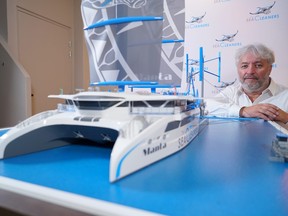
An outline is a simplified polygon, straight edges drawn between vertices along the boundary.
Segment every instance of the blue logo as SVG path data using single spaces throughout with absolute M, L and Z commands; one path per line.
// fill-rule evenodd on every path
M 227 41 L 231 42 L 234 41 L 234 37 L 238 34 L 238 29 L 237 32 L 232 34 L 230 34 L 222 35 L 222 38 L 220 39 L 216 39 L 216 41 L 220 42 Z
M 205 11 L 204 15 L 196 17 L 193 16 L 190 21 L 186 21 L 186 23 L 196 23 L 194 22 L 201 23 L 202 21 L 202 20 L 206 14 L 206 13 Z
M 267 14 L 271 13 L 271 9 L 272 9 L 276 2 L 275 0 L 274 3 L 272 5 L 265 7 L 256 7 L 259 9 L 255 12 L 250 12 L 251 15 L 266 14 Z
M 270 20 L 275 19 L 279 19 L 279 14 L 271 14 L 271 10 L 274 6 L 276 2 L 275 0 L 271 5 L 264 7 L 257 7 L 257 10 L 248 14 L 253 15 L 247 18 L 247 22 L 260 21 Z
M 209 27 L 209 24 L 207 23 L 203 23 L 203 18 L 205 17 L 206 13 L 206 11 L 203 15 L 199 16 L 193 16 L 188 20 L 186 22 L 186 28 L 190 29 L 194 28 L 198 28 Z
M 188 65 L 199 65 L 199 60 L 197 59 L 188 59 Z
M 224 34 L 223 33 L 222 38 L 215 39 L 215 40 L 220 43 L 218 43 L 213 45 L 213 48 L 217 48 L 234 47 L 243 45 L 240 43 L 242 42 L 232 42 L 236 39 L 235 38 L 239 31 L 237 29 L 236 33 L 228 34 Z

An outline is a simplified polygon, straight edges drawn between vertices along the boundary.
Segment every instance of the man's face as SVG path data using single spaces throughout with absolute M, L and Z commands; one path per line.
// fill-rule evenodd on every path
M 255 55 L 251 53 L 246 53 L 240 60 L 237 66 L 238 75 L 243 89 L 250 93 L 255 92 L 262 91 L 268 87 L 269 83 L 269 77 L 272 69 L 272 65 L 268 63 L 268 61 L 255 56 Z

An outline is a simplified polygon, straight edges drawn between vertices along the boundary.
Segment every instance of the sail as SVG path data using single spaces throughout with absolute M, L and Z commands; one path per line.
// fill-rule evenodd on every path
M 163 26 L 163 0 L 82 0 L 81 9 L 84 26 L 84 32 L 88 51 L 90 70 L 90 82 L 109 81 L 158 81 L 161 61 L 162 32 Z
M 181 81 L 183 69 L 184 55 L 185 20 L 185 0 L 164 0 L 164 5 L 163 34 L 163 40 L 161 56 L 161 66 L 159 76 L 159 83 L 164 84 L 169 84 L 177 86 L 181 86 Z

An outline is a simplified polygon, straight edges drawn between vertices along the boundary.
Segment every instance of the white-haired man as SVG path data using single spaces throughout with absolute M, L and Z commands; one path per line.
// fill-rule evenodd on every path
M 274 52 L 262 44 L 251 44 L 238 49 L 235 57 L 239 81 L 239 83 L 229 86 L 222 90 L 212 101 L 208 100 L 207 104 L 207 108 L 210 114 L 210 115 L 232 117 L 244 117 L 261 118 L 265 120 L 278 121 L 284 123 L 288 123 L 288 88 L 274 82 L 270 76 L 272 69 L 272 64 L 275 62 Z

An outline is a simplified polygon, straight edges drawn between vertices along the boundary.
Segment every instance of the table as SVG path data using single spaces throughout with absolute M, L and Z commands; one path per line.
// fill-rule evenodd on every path
M 238 121 L 234 120 L 210 120 L 209 125 L 183 150 L 135 173 L 115 183 L 109 183 L 109 156 L 112 150 L 108 148 L 101 148 L 89 145 L 72 145 L 36 153 L 16 157 L 0 161 L 0 188 L 19 194 L 23 190 L 22 195 L 29 196 L 70 209 L 88 214 L 125 215 L 145 215 L 154 214 L 190 216 L 217 215 L 288 215 L 288 164 L 269 161 L 271 144 L 277 130 L 268 122 L 261 120 Z

